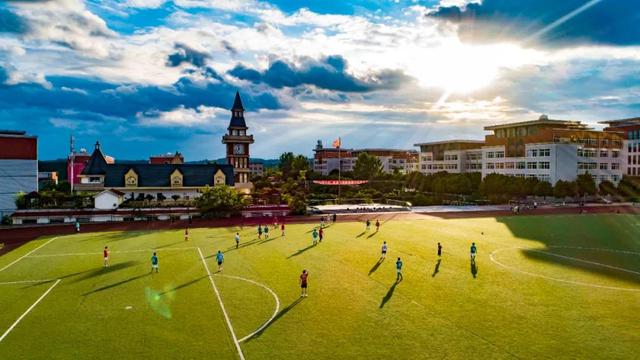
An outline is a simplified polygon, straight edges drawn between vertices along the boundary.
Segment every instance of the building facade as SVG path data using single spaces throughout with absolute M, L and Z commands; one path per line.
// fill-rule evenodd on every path
M 184 162 L 184 158 L 181 153 L 176 151 L 176 154 L 170 153 L 152 156 L 149 159 L 149 163 L 158 165 L 159 164 L 183 164 Z
M 555 184 L 558 180 L 573 181 L 578 175 L 589 173 L 597 184 L 603 181 L 619 182 L 622 176 L 621 160 L 623 144 L 623 138 L 621 134 L 614 132 L 596 131 L 578 121 L 560 120 L 549 119 L 545 114 L 538 119 L 530 121 L 518 122 L 485 127 L 485 130 L 494 132 L 485 137 L 485 144 L 482 148 L 482 177 L 492 173 L 537 179 Z
M 258 177 L 262 177 L 264 174 L 264 164 L 261 162 L 250 162 L 249 166 L 251 178 Z
M 17 194 L 22 192 L 26 193 L 38 191 L 38 137 L 26 135 L 24 131 L 0 131 L 0 217 L 6 215 L 10 214 L 16 209 L 15 202 Z
M 600 123 L 608 125 L 603 131 L 618 133 L 624 138 L 621 155 L 621 169 L 623 174 L 630 176 L 640 176 L 640 117 L 606 121 Z
M 99 192 L 112 189 L 125 193 L 126 198 L 137 198 L 151 195 L 155 199 L 165 198 L 170 199 L 175 196 L 187 200 L 200 196 L 200 191 L 203 187 L 221 185 L 234 186 L 234 174 L 232 165 L 204 164 L 160 164 L 138 163 L 108 163 L 100 148 L 100 144 L 96 142 L 96 147 L 83 171 L 80 176 L 80 183 L 75 186 L 75 191 L 94 191 Z
M 244 108 L 239 93 L 236 91 L 235 99 L 231 110 L 232 114 L 228 128 L 228 133 L 223 136 L 222 143 L 226 145 L 226 155 L 227 163 L 233 167 L 235 177 L 234 182 L 237 189 L 244 192 L 250 192 L 253 188 L 250 178 L 251 172 L 249 163 L 250 151 L 250 144 L 254 143 L 253 135 L 247 135 L 248 128 L 245 121 L 244 114 Z
M 439 172 L 445 171 L 451 173 L 480 172 L 482 168 L 482 151 L 483 141 L 469 140 L 451 140 L 447 141 L 420 143 L 413 145 L 419 147 L 419 171 L 426 175 L 430 175 Z
M 353 171 L 358 157 L 361 153 L 366 153 L 375 157 L 380 161 L 382 167 L 382 171 L 386 173 L 392 173 L 396 171 L 403 173 L 408 173 L 417 169 L 418 155 L 417 151 L 407 150 L 376 148 L 352 149 L 327 148 L 323 147 L 322 143 L 319 139 L 314 150 L 313 171 L 326 176 L 340 167 L 340 172 L 349 172 Z

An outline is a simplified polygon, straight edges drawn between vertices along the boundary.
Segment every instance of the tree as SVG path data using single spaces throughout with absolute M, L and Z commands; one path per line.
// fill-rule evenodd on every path
M 359 154 L 354 167 L 353 172 L 356 179 L 366 180 L 370 180 L 378 176 L 382 173 L 382 166 L 380 160 L 376 157 L 367 153 L 363 152 Z
M 245 202 L 241 194 L 229 186 L 221 185 L 222 186 L 206 187 L 201 191 L 201 196 L 196 199 L 196 205 L 203 217 L 211 218 L 220 217 L 225 217 L 239 214 L 242 209 L 245 205 Z
M 177 202 L 180 198 L 181 196 L 177 194 L 172 195 L 171 198 L 175 201 L 173 202 Z
M 584 174 L 578 175 L 576 181 L 578 195 L 583 196 L 588 195 L 592 195 L 596 194 L 597 190 L 596 185 L 592 177 L 588 172 Z
M 295 157 L 293 153 L 291 152 L 285 152 L 280 156 L 279 161 L 279 168 L 282 173 L 283 177 L 287 178 L 290 174 L 292 169 L 292 165 Z
M 576 182 L 572 182 L 560 180 L 558 180 L 555 185 L 553 191 L 553 195 L 558 198 L 573 197 L 577 195 L 577 186 Z
M 535 195 L 545 197 L 553 195 L 553 187 L 549 182 L 545 181 L 540 181 L 535 185 L 534 190 Z
M 166 200 L 166 196 L 162 193 L 158 193 L 157 198 L 158 201 L 162 201 Z
M 609 195 L 617 195 L 617 190 L 615 184 L 609 181 L 602 181 L 599 185 L 599 193 L 604 196 Z
M 290 177 L 299 177 L 304 178 L 307 171 L 309 171 L 309 163 L 306 157 L 302 155 L 297 155 L 291 162 Z

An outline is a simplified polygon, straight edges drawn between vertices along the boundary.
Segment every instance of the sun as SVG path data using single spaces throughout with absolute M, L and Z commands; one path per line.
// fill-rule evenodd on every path
M 498 77 L 501 70 L 506 69 L 513 69 L 529 63 L 535 62 L 539 55 L 536 50 L 524 49 L 515 44 L 468 45 L 458 41 L 444 42 L 440 47 L 424 50 L 421 54 L 410 61 L 408 72 L 417 78 L 420 86 L 426 88 L 437 87 L 448 93 L 457 94 L 466 94 L 478 91 L 491 85 Z

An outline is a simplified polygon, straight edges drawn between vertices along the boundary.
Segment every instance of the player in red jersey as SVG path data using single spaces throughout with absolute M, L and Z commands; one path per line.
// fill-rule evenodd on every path
M 103 252 L 104 263 L 104 267 L 108 267 L 109 265 L 109 250 L 107 246 L 105 246 Z
M 300 276 L 301 296 L 299 297 L 307 297 L 308 277 L 308 272 L 305 270 L 303 270 L 301 275 Z

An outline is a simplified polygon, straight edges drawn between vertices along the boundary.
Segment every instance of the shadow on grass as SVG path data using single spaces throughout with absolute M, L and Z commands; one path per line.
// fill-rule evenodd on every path
M 249 246 L 259 243 L 263 240 L 262 239 L 256 238 L 255 238 L 247 242 L 242 243 L 241 242 L 237 248 L 235 247 L 237 246 L 232 246 L 223 251 L 224 253 L 235 250 Z
M 356 238 L 359 238 L 365 235 L 367 231 L 363 231 L 363 232 L 357 235 Z
M 301 249 L 300 249 L 295 253 L 287 257 L 287 259 L 300 255 L 305 252 L 317 246 L 317 242 L 316 244 L 313 244 L 305 248 Z
M 477 278 L 478 271 L 478 267 L 475 261 L 471 261 L 470 266 L 470 270 L 472 275 L 474 279 Z
M 251 337 L 245 341 L 249 341 L 258 337 L 261 335 L 278 320 L 288 313 L 290 311 L 304 299 L 300 297 L 286 307 L 279 311 L 273 319 L 266 327 L 262 329 Z
M 396 280 L 392 286 L 390 288 L 387 293 L 383 298 L 379 307 L 381 309 L 385 306 L 387 302 L 391 299 L 394 293 L 396 287 L 400 282 L 402 280 Z
M 203 279 L 207 278 L 209 276 L 204 276 L 200 277 L 177 286 L 159 293 L 159 295 L 162 295 L 176 291 L 194 284 L 198 282 Z
M 374 237 L 377 233 L 378 235 L 378 231 L 376 231 L 374 232 L 367 237 L 368 238 Z
M 385 260 L 382 258 L 380 258 L 374 265 L 370 270 L 368 274 L 369 275 L 373 274 L 379 267 L 383 262 Z
M 81 272 L 85 274 L 74 280 L 73 282 L 77 282 L 88 279 L 107 274 L 124 269 L 137 265 L 140 262 L 136 261 L 127 261 L 125 262 L 118 263 L 111 265 L 108 267 L 101 266 L 100 268 L 83 272 Z
M 586 259 L 582 256 L 573 254 L 567 255 L 561 254 L 557 254 L 550 249 L 545 251 L 533 250 L 521 250 L 524 255 L 528 258 L 536 261 L 550 263 L 564 267 L 582 270 L 591 273 L 605 276 L 610 278 L 622 280 L 634 283 L 640 283 L 640 276 L 637 269 L 630 270 L 636 263 L 625 264 L 622 260 L 625 255 L 616 253 L 598 254 L 599 258 L 595 260 Z M 633 256 L 637 261 L 638 255 L 627 255 L 627 257 Z M 621 269 L 614 269 L 616 267 Z
M 154 248 L 155 250 L 165 248 L 170 247 L 174 245 L 180 244 L 184 244 L 185 243 L 184 239 L 183 241 L 174 242 L 169 244 L 158 246 Z
M 277 239 L 282 237 L 280 236 L 275 236 L 264 240 L 260 242 L 259 243 L 259 244 L 263 244 Z
M 136 276 L 105 286 L 95 289 L 89 292 L 83 294 L 83 296 L 87 296 L 95 293 L 111 289 L 124 284 L 143 278 L 151 275 L 151 273 L 148 273 Z
M 440 265 L 441 263 L 441 259 L 438 259 L 434 268 L 434 273 L 433 271 L 432 277 L 434 277 L 438 274 Z

